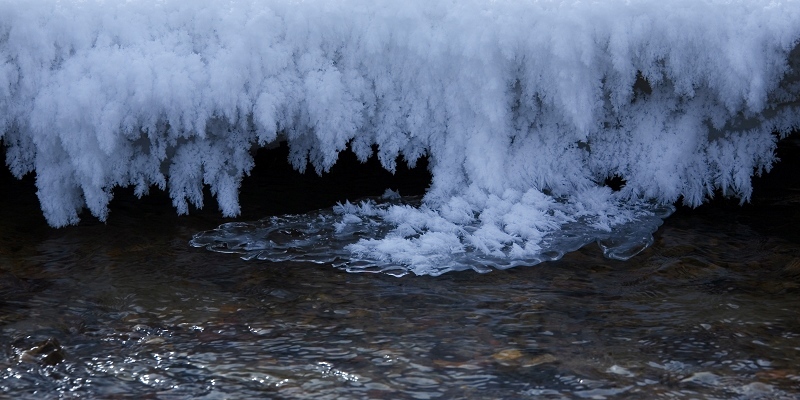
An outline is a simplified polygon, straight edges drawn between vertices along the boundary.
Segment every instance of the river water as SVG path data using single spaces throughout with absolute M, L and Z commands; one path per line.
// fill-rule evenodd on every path
M 594 244 L 554 262 L 480 274 L 468 270 L 435 277 L 345 273 L 326 264 L 249 261 L 188 246 L 191 235 L 224 222 L 210 202 L 205 209 L 178 218 L 165 195 L 156 193 L 139 200 L 126 191 L 117 192 L 107 224 L 85 217 L 81 225 L 57 230 L 47 227 L 38 208 L 32 176 L 20 181 L 3 177 L 0 210 L 0 398 L 220 398 L 331 399 L 704 398 L 779 399 L 800 397 L 800 228 L 800 185 L 790 178 L 798 166 L 786 162 L 760 186 L 750 206 L 723 200 L 692 210 L 681 208 L 656 232 L 654 245 L 627 262 L 608 260 Z M 384 190 L 370 185 L 391 180 L 376 168 L 350 171 L 347 163 L 325 179 L 287 173 L 279 153 L 261 158 L 253 177 L 243 188 L 243 221 L 278 213 L 299 212 L 330 205 L 343 185 L 353 194 L 374 195 Z M 405 195 L 424 190 L 425 173 L 405 171 L 406 180 L 392 181 Z

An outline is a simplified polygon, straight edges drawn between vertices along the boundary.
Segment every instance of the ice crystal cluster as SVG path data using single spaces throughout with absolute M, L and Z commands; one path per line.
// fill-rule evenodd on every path
M 751 194 L 751 176 L 771 168 L 776 141 L 800 124 L 800 5 L 797 1 L 725 0 L 532 1 L 528 0 L 226 0 L 0 0 L 0 135 L 9 169 L 18 177 L 34 171 L 42 210 L 49 224 L 58 227 L 76 223 L 83 208 L 105 220 L 114 186 L 133 186 L 141 196 L 154 186 L 168 191 L 179 214 L 203 203 L 202 188 L 208 184 L 224 216 L 240 213 L 237 192 L 242 179 L 253 167 L 252 150 L 284 141 L 290 146 L 290 163 L 300 170 L 328 171 L 342 151 L 353 151 L 362 161 L 374 155 L 392 172 L 398 162 L 412 164 L 426 155 L 434 180 L 419 206 L 391 205 L 383 211 L 392 228 L 382 237 L 361 240 L 347 247 L 352 254 L 414 267 L 418 255 L 443 256 L 473 252 L 508 259 L 536 258 L 547 236 L 576 221 L 604 233 L 636 220 L 651 207 L 677 201 L 696 206 L 717 191 L 747 200 Z M 611 192 L 602 182 L 613 175 L 625 180 L 623 189 Z

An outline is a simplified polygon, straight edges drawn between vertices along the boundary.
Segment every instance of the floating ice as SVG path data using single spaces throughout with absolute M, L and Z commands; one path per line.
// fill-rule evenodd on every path
M 434 181 L 418 207 L 394 206 L 381 209 L 391 235 L 379 240 L 362 240 L 347 247 L 354 257 L 386 258 L 412 264 L 447 247 L 469 247 L 493 260 L 531 259 L 543 242 L 585 215 L 599 231 L 624 231 L 641 204 L 700 204 L 717 190 L 747 200 L 751 194 L 751 176 L 771 169 L 776 141 L 800 125 L 800 8 L 796 1 L 611 0 L 599 2 L 497 0 L 429 1 L 153 0 L 121 1 L 80 0 L 0 0 L 0 135 L 10 170 L 18 177 L 33 171 L 45 219 L 53 226 L 73 225 L 84 207 L 104 221 L 114 186 L 133 186 L 140 196 L 154 186 L 168 191 L 179 214 L 203 205 L 202 188 L 208 184 L 225 217 L 239 214 L 238 190 L 242 177 L 253 168 L 252 150 L 281 141 L 289 142 L 291 164 L 303 171 L 309 164 L 320 174 L 328 170 L 347 147 L 363 161 L 375 154 L 386 169 L 393 171 L 399 158 L 412 165 L 427 155 Z M 403 218 L 430 220 L 419 238 L 409 239 Z M 600 240 L 612 256 L 635 252 L 636 246 L 621 251 L 615 236 Z M 618 193 L 601 190 L 605 179 L 617 175 L 627 183 Z M 349 224 L 363 215 L 356 213 L 338 223 Z
M 212 230 L 196 234 L 189 244 L 216 252 L 237 254 L 245 260 L 300 261 L 331 264 L 350 272 L 380 272 L 401 276 L 410 272 L 419 275 L 439 275 L 447 272 L 471 269 L 481 273 L 490 271 L 491 267 L 503 269 L 555 260 L 596 240 L 608 258 L 627 260 L 653 243 L 652 234 L 674 210 L 673 206 L 650 203 L 614 203 L 615 209 L 602 215 L 587 213 L 567 201 L 554 201 L 534 190 L 519 198 L 509 194 L 504 198 L 488 196 L 483 202 L 492 203 L 479 211 L 471 208 L 461 198 L 455 198 L 443 213 L 428 208 L 417 198 L 384 197 L 380 199 L 368 199 L 356 204 L 347 202 L 328 209 L 301 215 L 274 216 L 255 222 L 230 222 Z M 541 226 L 531 229 L 528 221 L 513 222 L 533 214 Z M 616 221 L 609 230 L 607 222 L 598 223 L 611 215 Z M 453 219 L 447 217 L 454 214 L 462 217 Z M 517 231 L 515 226 L 523 226 L 525 230 Z M 549 202 L 547 209 L 539 201 Z M 456 210 L 460 205 L 467 208 Z

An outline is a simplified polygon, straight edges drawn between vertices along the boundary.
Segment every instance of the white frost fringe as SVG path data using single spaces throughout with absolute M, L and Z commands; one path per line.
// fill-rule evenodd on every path
M 0 0 L 0 132 L 9 168 L 18 177 L 35 170 L 39 201 L 48 223 L 58 227 L 76 223 L 83 207 L 104 221 L 114 186 L 134 186 L 141 196 L 152 186 L 168 190 L 179 213 L 187 213 L 189 203 L 202 207 L 202 187 L 209 184 L 225 217 L 239 214 L 238 190 L 242 177 L 253 168 L 252 149 L 286 139 L 291 149 L 290 162 L 301 171 L 310 163 L 320 173 L 329 169 L 348 145 L 362 161 L 371 156 L 375 144 L 383 166 L 392 172 L 400 155 L 411 165 L 427 154 L 434 181 L 425 198 L 425 207 L 439 218 L 457 224 L 463 210 L 502 210 L 508 215 L 484 215 L 486 235 L 535 238 L 565 220 L 545 197 L 567 199 L 573 213 L 595 213 L 600 227 L 624 221 L 615 202 L 631 200 L 700 204 L 717 189 L 747 200 L 751 193 L 750 176 L 770 168 L 777 138 L 800 126 L 800 50 L 800 3 L 793 1 L 610 0 L 594 2 L 501 0 L 494 1 L 256 0 L 105 0 Z M 617 194 L 597 189 L 608 176 L 624 177 L 627 185 Z

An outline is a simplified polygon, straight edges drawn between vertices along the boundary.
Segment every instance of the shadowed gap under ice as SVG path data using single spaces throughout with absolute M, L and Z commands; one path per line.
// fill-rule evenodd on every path
M 431 178 L 426 157 L 420 158 L 414 168 L 410 168 L 400 159 L 394 174 L 384 169 L 374 155 L 362 164 L 351 151 L 340 152 L 338 162 L 328 171 L 318 176 L 311 167 L 303 173 L 296 171 L 288 161 L 288 146 L 284 143 L 272 149 L 261 148 L 254 153 L 255 167 L 243 180 L 240 189 L 241 215 L 234 218 L 225 218 L 220 215 L 216 202 L 207 185 L 204 188 L 204 208 L 190 207 L 189 216 L 180 216 L 176 214 L 168 192 L 151 186 L 149 193 L 138 199 L 132 187 L 118 187 L 114 188 L 107 225 L 112 226 L 120 224 L 120 219 L 142 219 L 143 223 L 148 222 L 148 216 L 156 212 L 159 219 L 171 220 L 200 218 L 210 223 L 219 223 L 236 220 L 253 220 L 275 215 L 300 214 L 332 206 L 340 202 L 356 201 L 362 198 L 382 195 L 387 188 L 397 191 L 404 196 L 422 196 L 430 184 Z M 4 166 L 0 175 L 3 196 L 15 199 L 14 203 L 38 205 L 35 186 L 36 176 L 35 172 L 27 174 L 22 180 L 15 179 Z M 103 224 L 87 210 L 81 213 L 79 226 Z M 47 225 L 40 212 L 30 214 L 29 226 Z M 6 166 L 6 151 L 0 151 L 0 161 Z
M 427 158 L 421 157 L 414 168 L 409 168 L 403 160 L 398 160 L 396 173 L 392 174 L 382 167 L 376 157 L 370 157 L 366 163 L 360 163 L 351 151 L 340 152 L 339 159 L 329 172 L 318 175 L 310 167 L 303 173 L 296 171 L 287 160 L 289 149 L 284 142 L 279 147 L 258 149 L 255 154 L 255 166 L 249 175 L 244 178 L 239 191 L 243 214 L 234 218 L 221 217 L 208 185 L 204 189 L 204 208 L 191 207 L 188 217 L 176 215 L 168 192 L 151 187 L 149 193 L 138 199 L 131 187 L 118 187 L 114 189 L 114 197 L 111 203 L 108 224 L 114 225 L 117 218 L 140 218 L 145 210 L 159 210 L 163 212 L 162 217 L 184 219 L 198 216 L 221 221 L 250 220 L 276 215 L 304 213 L 332 206 L 339 202 L 354 201 L 367 197 L 380 196 L 387 189 L 397 190 L 402 196 L 423 196 L 431 181 Z M 738 198 L 726 198 L 718 191 L 714 197 L 700 207 L 692 208 L 677 202 L 677 213 L 704 212 L 711 208 L 721 208 L 729 211 L 748 210 L 753 204 L 760 205 L 775 195 L 797 190 L 800 198 L 800 136 L 796 131 L 778 143 L 776 153 L 778 160 L 770 172 L 753 178 L 754 193 L 751 201 L 740 206 Z M 36 173 L 29 173 L 21 180 L 14 178 L 6 167 L 6 155 L 0 139 L 0 160 L 4 167 L 0 168 L 0 185 L 4 197 L 13 203 L 38 205 L 35 185 Z M 625 185 L 624 179 L 614 175 L 603 183 L 615 191 Z M 47 225 L 41 212 L 30 214 L 29 226 Z M 81 225 L 102 223 L 85 210 L 81 215 Z M 15 213 L 14 209 L 5 208 L 6 212 Z
M 307 213 L 330 207 L 338 203 L 381 195 L 387 189 L 395 190 L 404 196 L 423 195 L 431 180 L 426 158 L 420 159 L 415 168 L 409 168 L 400 159 L 396 173 L 392 174 L 382 168 L 374 156 L 365 163 L 360 163 L 350 151 L 343 151 L 331 171 L 320 176 L 312 172 L 300 173 L 294 170 L 287 160 L 288 148 L 283 145 L 272 149 L 259 149 L 255 155 L 255 167 L 243 181 L 240 189 L 242 215 L 236 218 L 224 218 L 220 216 L 210 191 L 206 188 L 203 209 L 192 208 L 188 216 L 177 216 L 167 193 L 156 188 L 138 199 L 130 188 L 116 188 L 110 207 L 111 213 L 106 225 L 111 229 L 139 224 L 144 225 L 159 224 L 166 228 L 180 224 L 199 231 L 210 229 L 220 224 L 232 221 L 253 221 L 272 216 Z M 740 206 L 737 198 L 725 198 L 718 193 L 709 203 L 695 209 L 678 205 L 678 213 L 717 213 L 734 216 L 745 214 L 752 220 L 762 220 L 764 229 L 773 229 L 776 220 L 766 215 L 773 198 L 780 195 L 783 203 L 796 191 L 800 202 L 800 177 L 797 173 L 800 156 L 800 139 L 796 133 L 779 142 L 776 153 L 780 161 L 775 164 L 771 172 L 753 179 L 755 191 L 750 203 Z M 13 206 L 3 208 L 8 220 L 11 215 L 19 222 L 19 213 L 25 213 L 24 223 L 14 229 L 44 232 L 51 231 L 37 209 L 35 174 L 30 174 L 21 180 L 15 179 L 5 168 L 0 179 L 4 196 Z M 104 224 L 85 211 L 79 226 Z M 609 179 L 605 184 L 616 190 L 626 183 L 619 179 Z M 186 237 L 194 232 L 185 229 L 175 235 Z M 777 210 L 785 204 L 773 204 Z

